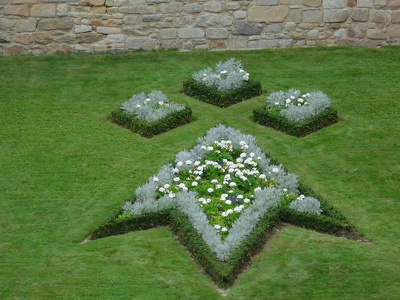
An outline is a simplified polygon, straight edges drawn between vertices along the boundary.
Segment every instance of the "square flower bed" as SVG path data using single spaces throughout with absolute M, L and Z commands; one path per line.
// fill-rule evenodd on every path
M 133 95 L 131 99 L 122 104 L 121 108 L 111 113 L 111 119 L 113 122 L 125 127 L 145 137 L 151 137 L 160 133 L 168 131 L 174 128 L 192 121 L 192 110 L 187 106 L 182 105 L 169 101 L 166 95 L 159 91 L 153 91 L 147 95 L 143 92 L 139 94 Z
M 216 64 L 215 71 L 209 67 L 193 74 L 191 79 L 183 82 L 183 90 L 185 94 L 201 101 L 221 107 L 226 107 L 262 94 L 262 90 L 260 82 L 249 79 L 250 74 L 243 70 L 241 62 L 232 58 L 224 63 L 220 62 Z
M 151 177 L 147 183 L 137 189 L 132 199 L 105 222 L 92 231 L 91 238 L 99 238 L 162 225 L 169 225 L 170 227 L 218 285 L 224 287 L 231 285 L 236 277 L 250 261 L 252 256 L 262 248 L 270 232 L 282 221 L 328 233 L 341 234 L 355 234 L 354 228 L 344 216 L 311 190 L 298 182 L 297 176 L 286 171 L 284 167 L 266 156 L 255 143 L 255 138 L 249 135 L 244 135 L 234 129 L 221 125 L 209 130 L 204 138 L 199 138 L 197 145 L 191 149 L 180 152 L 172 163 L 162 167 L 156 175 Z
M 291 89 L 287 92 L 280 91 L 273 93 L 268 96 L 266 105 L 253 111 L 253 117 L 254 121 L 260 124 L 265 125 L 297 137 L 302 137 L 329 125 L 336 123 L 338 120 L 337 112 L 330 107 L 330 100 L 328 96 L 321 91 L 303 94 L 299 90 Z

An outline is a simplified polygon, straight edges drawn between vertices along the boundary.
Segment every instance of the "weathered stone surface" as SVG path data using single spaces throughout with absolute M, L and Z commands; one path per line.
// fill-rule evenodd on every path
M 303 0 L 303 4 L 306 6 L 311 7 L 320 7 L 322 2 L 322 0 Z
M 80 33 L 89 32 L 93 30 L 92 26 L 88 25 L 74 25 L 74 32 L 76 33 Z
M 128 15 L 124 17 L 123 20 L 123 24 L 132 25 L 136 24 L 137 21 L 137 17 L 132 15 Z
M 41 30 L 45 30 L 43 31 L 52 30 L 67 30 L 72 28 L 74 24 L 73 20 L 68 18 L 64 18 L 60 19 L 41 19 L 38 23 L 37 29 Z
M 386 23 L 390 22 L 391 18 L 391 14 L 392 12 L 388 10 L 375 10 L 370 13 L 370 20 L 371 22 L 380 23 Z
M 352 23 L 349 27 L 347 33 L 349 38 L 363 38 L 366 36 L 367 26 L 365 23 Z
M 15 27 L 16 21 L 17 20 L 5 18 L 0 18 L 0 29 L 4 30 L 7 29 L 11 29 Z
M 38 17 L 51 18 L 56 16 L 56 6 L 53 4 L 36 4 L 34 5 L 33 5 L 30 12 L 32 17 Z
M 261 28 L 259 28 L 257 27 L 241 21 L 237 21 L 233 23 L 232 34 L 235 35 L 247 35 L 245 36 L 253 35 L 257 35 L 261 33 Z
M 105 5 L 105 0 L 89 0 L 89 5 L 92 6 L 101 6 Z
M 215 12 L 213 13 L 221 12 L 222 10 L 222 6 L 221 2 L 217 1 L 209 1 L 204 4 L 204 11 L 209 12 Z
M 310 30 L 307 34 L 307 38 L 312 40 L 316 40 L 317 39 L 319 34 L 319 30 L 313 29 L 314 30 Z
M 370 9 L 364 8 L 356 8 L 358 9 L 354 9 L 351 13 L 351 18 L 353 21 L 360 22 L 364 22 L 368 20 L 369 10 Z
M 260 40 L 258 44 L 259 48 L 285 48 L 290 46 L 293 44 L 293 40 L 291 39 L 274 39 L 272 40 Z
M 5 32 L 0 32 L 0 43 L 9 43 L 11 40 L 11 35 L 9 33 Z
M 210 28 L 206 29 L 206 37 L 209 39 L 226 39 L 228 36 L 228 30 L 225 28 Z
M 64 16 L 68 15 L 69 12 L 71 8 L 72 7 L 68 4 L 63 3 L 58 5 L 57 6 L 57 15 L 60 16 Z
M 300 23 L 302 21 L 303 15 L 302 17 L 303 10 L 299 8 L 294 8 L 289 10 L 289 14 L 287 18 L 287 19 L 292 21 L 296 23 Z
M 110 44 L 111 43 L 121 43 L 125 41 L 125 36 L 122 34 L 111 34 L 107 35 L 107 37 L 106 42 Z
M 22 46 L 18 45 L 13 45 L 9 47 L 6 47 L 5 50 L 5 54 L 8 55 L 16 55 L 24 53 L 24 48 Z
M 336 23 L 345 22 L 349 17 L 349 11 L 346 9 L 332 9 L 328 10 L 325 10 L 324 14 L 323 19 L 324 22 L 329 23 L 333 22 Z
M 229 26 L 233 24 L 233 18 L 229 16 L 225 15 L 215 14 L 204 14 L 206 15 L 201 15 L 197 20 L 196 24 L 200 27 L 224 27 Z
M 279 4 L 279 0 L 256 0 L 256 5 L 265 6 L 273 5 L 277 5 Z
M 163 13 L 178 13 L 182 12 L 183 8 L 183 3 L 177 2 L 172 2 L 174 3 L 164 4 L 160 5 L 160 11 Z
M 35 41 L 35 39 L 32 33 L 16 33 L 18 34 L 14 34 L 12 41 L 12 42 L 26 45 L 33 44 Z
M 184 12 L 190 14 L 194 13 L 198 13 L 202 11 L 202 6 L 198 3 L 191 3 L 184 5 L 184 9 L 183 7 Z
M 138 5 L 136 6 L 123 6 L 119 8 L 119 12 L 122 13 L 141 14 L 149 14 L 156 13 L 155 7 L 154 6 L 144 5 Z
M 400 11 L 394 11 L 392 14 L 392 23 L 400 23 Z
M 4 15 L 8 15 L 25 16 L 29 16 L 29 7 L 26 5 L 12 5 L 8 6 L 4 6 L 3 10 L 4 14 Z
M 347 6 L 350 7 L 355 7 L 357 3 L 357 0 L 347 0 Z
M 248 42 L 248 37 L 246 36 L 235 36 L 228 39 L 227 44 L 229 49 L 243 49 L 247 48 Z
M 392 0 L 390 1 L 389 2 L 389 8 L 393 10 L 395 10 L 400 9 L 400 0 Z
M 339 38 L 344 38 L 346 33 L 346 29 L 342 28 L 338 29 L 334 34 L 334 37 Z
M 241 8 L 241 6 L 239 2 L 228 2 L 225 7 L 226 10 L 235 10 L 235 11 Z
M 179 38 L 190 39 L 201 38 L 205 35 L 203 30 L 199 28 L 182 28 L 178 30 L 178 36 Z
M 126 47 L 130 49 L 132 49 L 139 50 L 137 49 L 149 50 L 158 49 L 159 47 L 159 41 L 155 39 L 135 38 L 137 37 L 133 38 L 130 38 L 126 39 L 125 44 Z
M 370 8 L 374 7 L 373 6 L 373 0 L 358 0 L 357 3 L 357 7 Z
M 303 0 L 280 0 L 280 4 L 283 5 L 298 6 L 303 4 Z
M 37 44 L 44 44 L 42 45 L 50 44 L 54 39 L 53 35 L 49 32 L 34 32 L 33 35 Z
M 86 33 L 80 33 L 76 35 L 77 42 L 80 43 L 90 43 L 97 42 L 104 39 L 104 35 L 93 32 L 90 32 Z
M 289 10 L 288 6 L 279 5 L 277 6 L 255 6 L 249 7 L 248 12 L 248 21 L 251 22 L 283 22 L 286 17 L 288 16 Z
M 367 38 L 375 40 L 381 40 L 386 39 L 386 34 L 382 31 L 378 29 L 368 29 L 366 35 Z
M 322 10 L 316 9 L 308 9 L 303 11 L 303 17 L 302 22 L 307 23 L 318 23 L 322 22 L 323 16 Z
M 164 15 L 145 15 L 142 17 L 142 21 L 145 22 L 157 22 L 162 21 L 166 18 L 165 17 Z
M 345 0 L 323 0 L 323 8 L 328 9 L 337 9 L 344 8 L 345 6 Z
M 100 26 L 102 27 L 97 27 L 97 32 L 103 34 L 117 34 L 121 33 L 121 29 L 120 28 L 112 27 L 108 27 Z
M 215 39 L 216 40 L 211 40 L 209 43 L 208 47 L 213 50 L 214 49 L 225 49 L 227 48 L 227 44 L 225 40 L 221 40 Z
M 386 8 L 387 4 L 387 0 L 374 0 L 374 5 L 372 6 L 376 9 L 381 9 Z
M 283 30 L 283 23 L 274 23 L 266 25 L 265 26 L 263 30 L 264 33 L 281 33 Z
M 34 18 L 29 18 L 27 19 L 22 19 L 17 21 L 15 28 L 16 32 L 20 32 L 18 33 L 25 32 L 34 32 L 36 29 L 37 24 L 37 20 Z
M 247 16 L 247 12 L 245 11 L 235 11 L 234 14 L 234 18 L 237 19 L 245 19 Z
M 146 0 L 146 2 L 151 3 L 167 3 L 172 1 L 170 0 Z
M 390 25 L 387 29 L 387 34 L 389 38 L 400 38 L 400 25 L 398 24 L 393 24 L 395 25 Z
M 165 40 L 166 39 L 176 39 L 178 37 L 177 30 L 174 28 L 170 28 L 168 29 L 164 29 L 160 30 L 160 38 Z

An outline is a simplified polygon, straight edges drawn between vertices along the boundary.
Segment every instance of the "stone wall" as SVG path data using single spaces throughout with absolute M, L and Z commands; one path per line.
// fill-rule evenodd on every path
M 356 45 L 372 47 L 391 44 L 400 45 L 400 0 L 233 0 L 79 0 L 0 0 L 0 55 L 31 54 L 49 54 L 78 51 L 91 52 L 145 50 L 164 48 L 186 50 L 195 49 L 249 49 L 279 47 L 323 45 Z

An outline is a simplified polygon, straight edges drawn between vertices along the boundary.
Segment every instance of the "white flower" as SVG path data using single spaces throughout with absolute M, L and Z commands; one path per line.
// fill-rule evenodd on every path
M 165 189 L 162 187 L 160 187 L 159 190 L 161 192 L 165 192 Z
M 198 184 L 198 183 L 194 181 L 194 183 L 193 181 L 191 185 L 194 187 L 199 185 Z
M 285 188 L 282 190 L 285 192 L 289 191 Z
M 296 98 L 293 96 L 290 97 L 292 100 Z
M 220 225 L 214 225 L 214 228 L 218 230 L 222 228 L 221 227 Z
M 223 74 L 226 74 L 227 72 L 228 71 L 224 70 L 219 73 Z
M 181 181 L 180 180 L 180 178 L 178 177 L 176 177 L 172 180 L 175 182 Z
M 261 187 L 258 187 L 254 189 L 255 192 L 258 191 L 262 190 L 261 189 Z
M 168 189 L 170 186 L 170 184 L 164 184 L 164 188 Z
M 173 169 L 173 173 L 178 173 L 179 171 L 179 169 L 175 168 Z
M 176 195 L 172 192 L 170 192 L 169 195 L 170 198 L 174 198 L 175 196 Z
M 244 196 L 242 195 L 237 195 L 238 200 L 239 199 L 243 199 Z
M 211 183 L 218 183 L 218 180 L 217 179 L 213 179 L 212 181 L 211 179 Z
M 297 106 L 300 107 L 301 105 L 302 104 L 298 103 Z
M 159 181 L 160 180 L 156 177 L 154 177 L 153 180 L 155 182 Z
M 292 102 L 291 101 L 290 99 L 286 99 L 286 101 L 284 101 L 288 104 Z
M 247 157 L 247 154 L 246 153 L 242 153 L 241 152 L 240 157 L 243 158 Z
M 212 151 L 214 148 L 212 146 L 208 146 L 206 150 L 208 151 Z
M 211 193 L 215 190 L 213 188 L 209 188 L 206 190 L 210 193 Z
M 160 101 L 157 103 L 162 106 L 164 104 L 162 103 L 164 102 Z
M 279 104 L 279 102 L 275 102 L 274 104 L 278 106 Z
M 150 98 L 146 98 L 145 100 L 146 102 L 150 102 L 152 100 Z
M 227 200 L 224 202 L 228 205 L 231 205 L 232 201 L 231 203 L 231 200 Z
M 236 183 L 235 182 L 231 182 L 230 181 L 229 186 L 232 187 L 236 186 Z
M 265 174 L 261 174 L 260 173 L 259 178 L 264 179 L 266 178 L 266 175 Z
M 304 101 L 301 97 L 300 99 L 299 97 L 298 102 L 302 103 Z
M 279 169 L 275 167 L 276 168 L 274 168 L 271 170 L 275 173 L 278 173 L 279 171 Z
M 250 201 L 250 199 L 246 198 L 244 200 L 245 203 L 249 203 Z
M 176 166 L 177 165 L 178 166 L 182 166 L 183 164 L 181 161 L 177 162 Z
M 306 197 L 305 196 L 301 194 L 297 199 L 298 200 L 302 200 Z
M 227 230 L 227 228 L 223 227 L 221 230 L 221 231 L 226 232 Z
M 193 163 L 192 162 L 191 160 L 187 160 L 185 163 L 187 164 L 185 165 L 189 165 Z
M 217 184 L 216 187 L 217 189 L 221 189 L 223 186 L 221 184 Z
M 194 164 L 194 166 L 199 166 L 201 162 L 199 161 L 195 161 Z
M 141 105 L 139 103 L 137 106 L 136 104 L 136 108 L 141 108 Z
M 185 185 L 182 189 L 184 191 L 188 191 L 188 189 Z
M 184 183 L 180 183 L 178 186 L 178 187 L 183 189 L 184 188 L 186 187 Z
M 246 145 L 246 142 L 244 141 L 240 141 L 240 143 L 239 143 L 241 146 Z

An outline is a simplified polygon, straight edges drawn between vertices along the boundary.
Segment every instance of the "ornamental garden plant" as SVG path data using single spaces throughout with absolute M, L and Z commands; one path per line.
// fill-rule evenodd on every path
M 336 123 L 338 120 L 337 112 L 330 107 L 330 100 L 327 95 L 320 91 L 302 94 L 300 90 L 294 89 L 290 89 L 286 92 L 281 91 L 272 93 L 268 96 L 266 105 L 253 111 L 253 117 L 254 121 L 260 124 L 265 125 L 297 137 L 301 137 L 309 134 L 329 125 Z
M 251 257 L 261 249 L 273 229 L 282 222 L 289 222 L 296 225 L 332 234 L 355 234 L 354 226 L 349 223 L 344 216 L 309 188 L 301 184 L 297 177 L 264 153 L 256 144 L 255 138 L 222 124 L 209 130 L 205 136 L 198 139 L 198 144 L 189 150 L 184 150 L 177 154 L 173 162 L 162 167 L 158 173 L 137 189 L 133 197 L 128 201 L 109 219 L 92 231 L 91 235 L 93 239 L 161 225 L 169 226 L 217 284 L 222 287 L 230 286 L 237 276 L 250 261 Z
M 200 71 L 193 73 L 192 78 L 183 82 L 183 90 L 185 94 L 201 101 L 221 107 L 226 107 L 262 94 L 261 83 L 250 78 L 250 74 L 246 72 L 243 68 L 241 61 L 238 61 L 233 58 L 231 58 L 224 62 L 220 62 L 216 64 L 215 69 L 209 67 Z
M 111 113 L 111 120 L 115 123 L 121 125 L 142 136 L 147 137 L 151 137 L 160 133 L 165 132 L 174 128 L 192 121 L 192 112 L 190 107 L 175 103 L 169 100 L 167 96 L 160 91 L 151 91 L 147 96 L 144 92 L 133 95 L 128 101 L 124 102 L 118 110 L 116 110 Z

